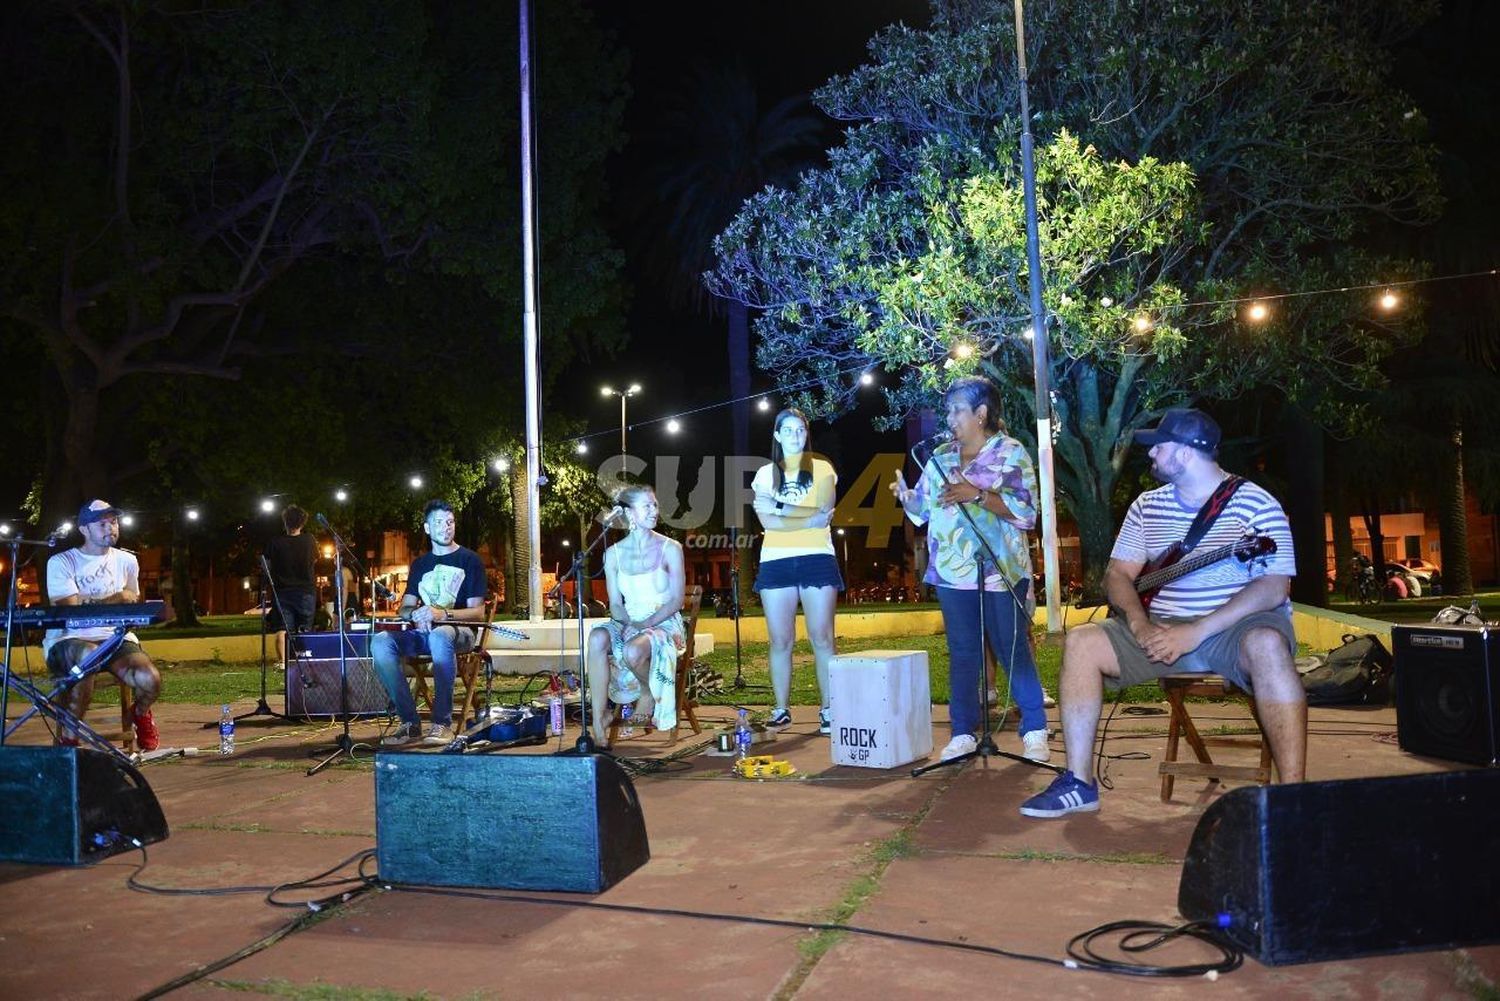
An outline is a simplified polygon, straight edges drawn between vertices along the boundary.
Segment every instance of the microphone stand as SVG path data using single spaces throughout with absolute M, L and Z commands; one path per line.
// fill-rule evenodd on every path
M 332 537 L 335 543 L 335 555 L 334 578 L 338 585 L 335 590 L 335 610 L 338 622 L 340 674 L 340 707 L 343 727 L 341 735 L 336 738 L 334 751 L 306 772 L 307 777 L 314 775 L 342 755 L 346 755 L 353 761 L 355 747 L 375 750 L 369 745 L 355 742 L 350 735 L 351 712 L 349 708 L 348 687 L 348 646 L 347 625 L 344 614 L 345 595 L 342 583 L 343 556 L 347 552 L 351 563 L 362 576 L 364 568 L 325 518 L 319 515 L 318 520 L 321 525 Z M 367 633 L 367 655 L 372 637 Z M 373 632 L 373 617 L 371 624 Z
M 18 581 L 20 547 L 24 545 L 41 548 L 54 549 L 58 541 L 57 537 L 50 537 L 45 540 L 29 540 L 18 536 L 5 540 L 5 545 L 9 548 L 11 569 L 5 614 L 5 640 L 3 654 L 3 663 L 0 667 L 0 748 L 5 744 L 5 724 L 8 718 L 8 698 L 12 682 L 11 660 Z
M 573 749 L 558 752 L 563 755 L 596 755 L 611 756 L 608 751 L 597 747 L 590 732 L 592 707 L 590 702 L 585 627 L 586 602 L 584 596 L 584 569 L 589 557 L 602 540 L 608 537 L 608 521 L 593 542 L 576 553 L 569 571 L 560 578 L 553 591 L 558 597 L 561 605 L 563 584 L 570 576 L 575 582 L 575 602 L 579 645 L 580 669 L 580 709 L 581 733 Z
M 268 666 L 266 648 L 268 610 L 266 606 L 266 594 L 268 587 L 270 595 L 278 610 L 283 626 L 288 625 L 285 610 L 271 574 L 266 557 L 263 553 L 259 558 L 261 565 L 261 579 L 258 593 L 261 612 L 261 686 L 259 702 L 252 711 L 233 717 L 236 723 L 245 719 L 264 716 L 280 720 L 292 720 L 290 716 L 273 711 L 267 701 L 267 680 Z M 289 654 L 296 654 L 299 641 L 288 627 L 286 631 L 286 648 Z M 285 679 L 290 672 L 290 664 L 284 662 L 283 687 L 285 692 Z M 204 724 L 202 729 L 215 729 L 218 724 L 216 720 Z
M 985 659 L 988 643 L 985 620 L 985 569 L 986 557 L 995 568 L 1014 600 L 1016 587 L 999 572 L 1000 562 L 984 535 L 980 531 L 965 503 L 959 503 L 958 508 L 985 554 L 975 554 L 978 606 L 979 664 L 977 679 L 982 721 L 982 733 L 974 750 L 949 759 L 913 769 L 911 773 L 914 778 L 937 769 L 961 764 L 977 757 L 1001 756 L 1027 765 L 1061 773 L 1062 769 L 1045 763 L 1034 761 L 1021 755 L 1000 750 L 995 743 L 989 709 L 988 686 L 985 671 Z M 1005 666 L 1007 673 L 1013 668 L 1008 662 Z M 1022 624 L 1018 621 L 1015 628 L 1020 629 Z M 1024 603 L 1017 601 L 1018 606 L 1024 607 Z M 928 464 L 933 459 L 929 453 Z M 926 462 L 922 466 L 925 475 Z

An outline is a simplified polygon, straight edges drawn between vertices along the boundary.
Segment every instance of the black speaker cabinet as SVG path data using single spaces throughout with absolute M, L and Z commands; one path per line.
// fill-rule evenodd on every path
M 1477 769 L 1424 775 L 1241 788 L 1228 793 L 1206 811 L 1195 830 L 1183 869 L 1177 906 L 1186 919 L 1221 923 L 1224 935 L 1264 964 L 1283 964 L 1500 941 L 1500 770 Z
M 149 845 L 166 839 L 169 831 L 157 800 L 141 773 L 113 755 L 90 749 L 41 746 L 0 746 L 0 861 L 66 865 L 86 864 L 134 848 L 133 840 Z
M 601 893 L 650 859 L 641 807 L 629 777 L 613 760 L 595 756 L 567 756 L 382 752 L 376 755 L 375 776 L 377 856 L 380 880 L 396 883 Z
M 1394 626 L 1393 639 L 1399 747 L 1413 754 L 1479 764 L 1497 763 L 1497 732 L 1500 728 L 1500 634 L 1484 626 Z
M 338 716 L 342 713 L 341 702 L 340 659 L 336 656 L 330 659 L 298 658 L 288 662 L 285 679 L 286 703 L 285 715 L 295 717 Z M 348 655 L 347 659 L 349 712 L 353 715 L 385 714 L 388 710 L 389 698 L 374 669 L 370 658 Z

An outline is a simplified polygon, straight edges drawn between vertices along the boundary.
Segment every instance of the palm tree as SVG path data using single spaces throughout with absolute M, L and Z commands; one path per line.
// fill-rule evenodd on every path
M 698 63 L 690 66 L 681 86 L 663 102 L 657 128 L 648 136 L 654 153 L 646 174 L 648 219 L 636 232 L 652 235 L 643 250 L 652 269 L 666 278 L 670 297 L 716 316 L 726 315 L 731 397 L 740 401 L 732 409 L 733 445 L 737 455 L 747 452 L 751 358 L 748 309 L 741 303 L 710 297 L 700 277 L 713 265 L 713 240 L 749 197 L 767 185 L 789 183 L 800 170 L 812 166 L 824 146 L 826 123 L 802 95 L 784 99 L 764 110 L 756 87 L 742 63 Z

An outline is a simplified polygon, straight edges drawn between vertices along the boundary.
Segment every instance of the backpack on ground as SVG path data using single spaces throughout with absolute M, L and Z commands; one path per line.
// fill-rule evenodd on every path
M 1390 653 L 1376 636 L 1371 634 L 1356 635 L 1345 634 L 1342 645 L 1329 653 L 1321 665 L 1303 675 L 1302 680 L 1309 705 L 1382 705 L 1390 702 L 1393 661 Z

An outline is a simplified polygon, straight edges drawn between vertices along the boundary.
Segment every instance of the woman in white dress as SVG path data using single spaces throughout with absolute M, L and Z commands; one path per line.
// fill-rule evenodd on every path
M 590 632 L 587 663 L 594 742 L 604 747 L 612 716 L 607 707 L 632 705 L 634 719 L 648 720 L 659 730 L 676 726 L 676 662 L 686 643 L 681 611 L 684 600 L 685 578 L 682 545 L 654 531 L 660 510 L 653 490 L 642 485 L 622 488 L 614 497 L 629 525 L 629 535 L 605 550 L 604 563 L 610 607 L 610 620 Z

